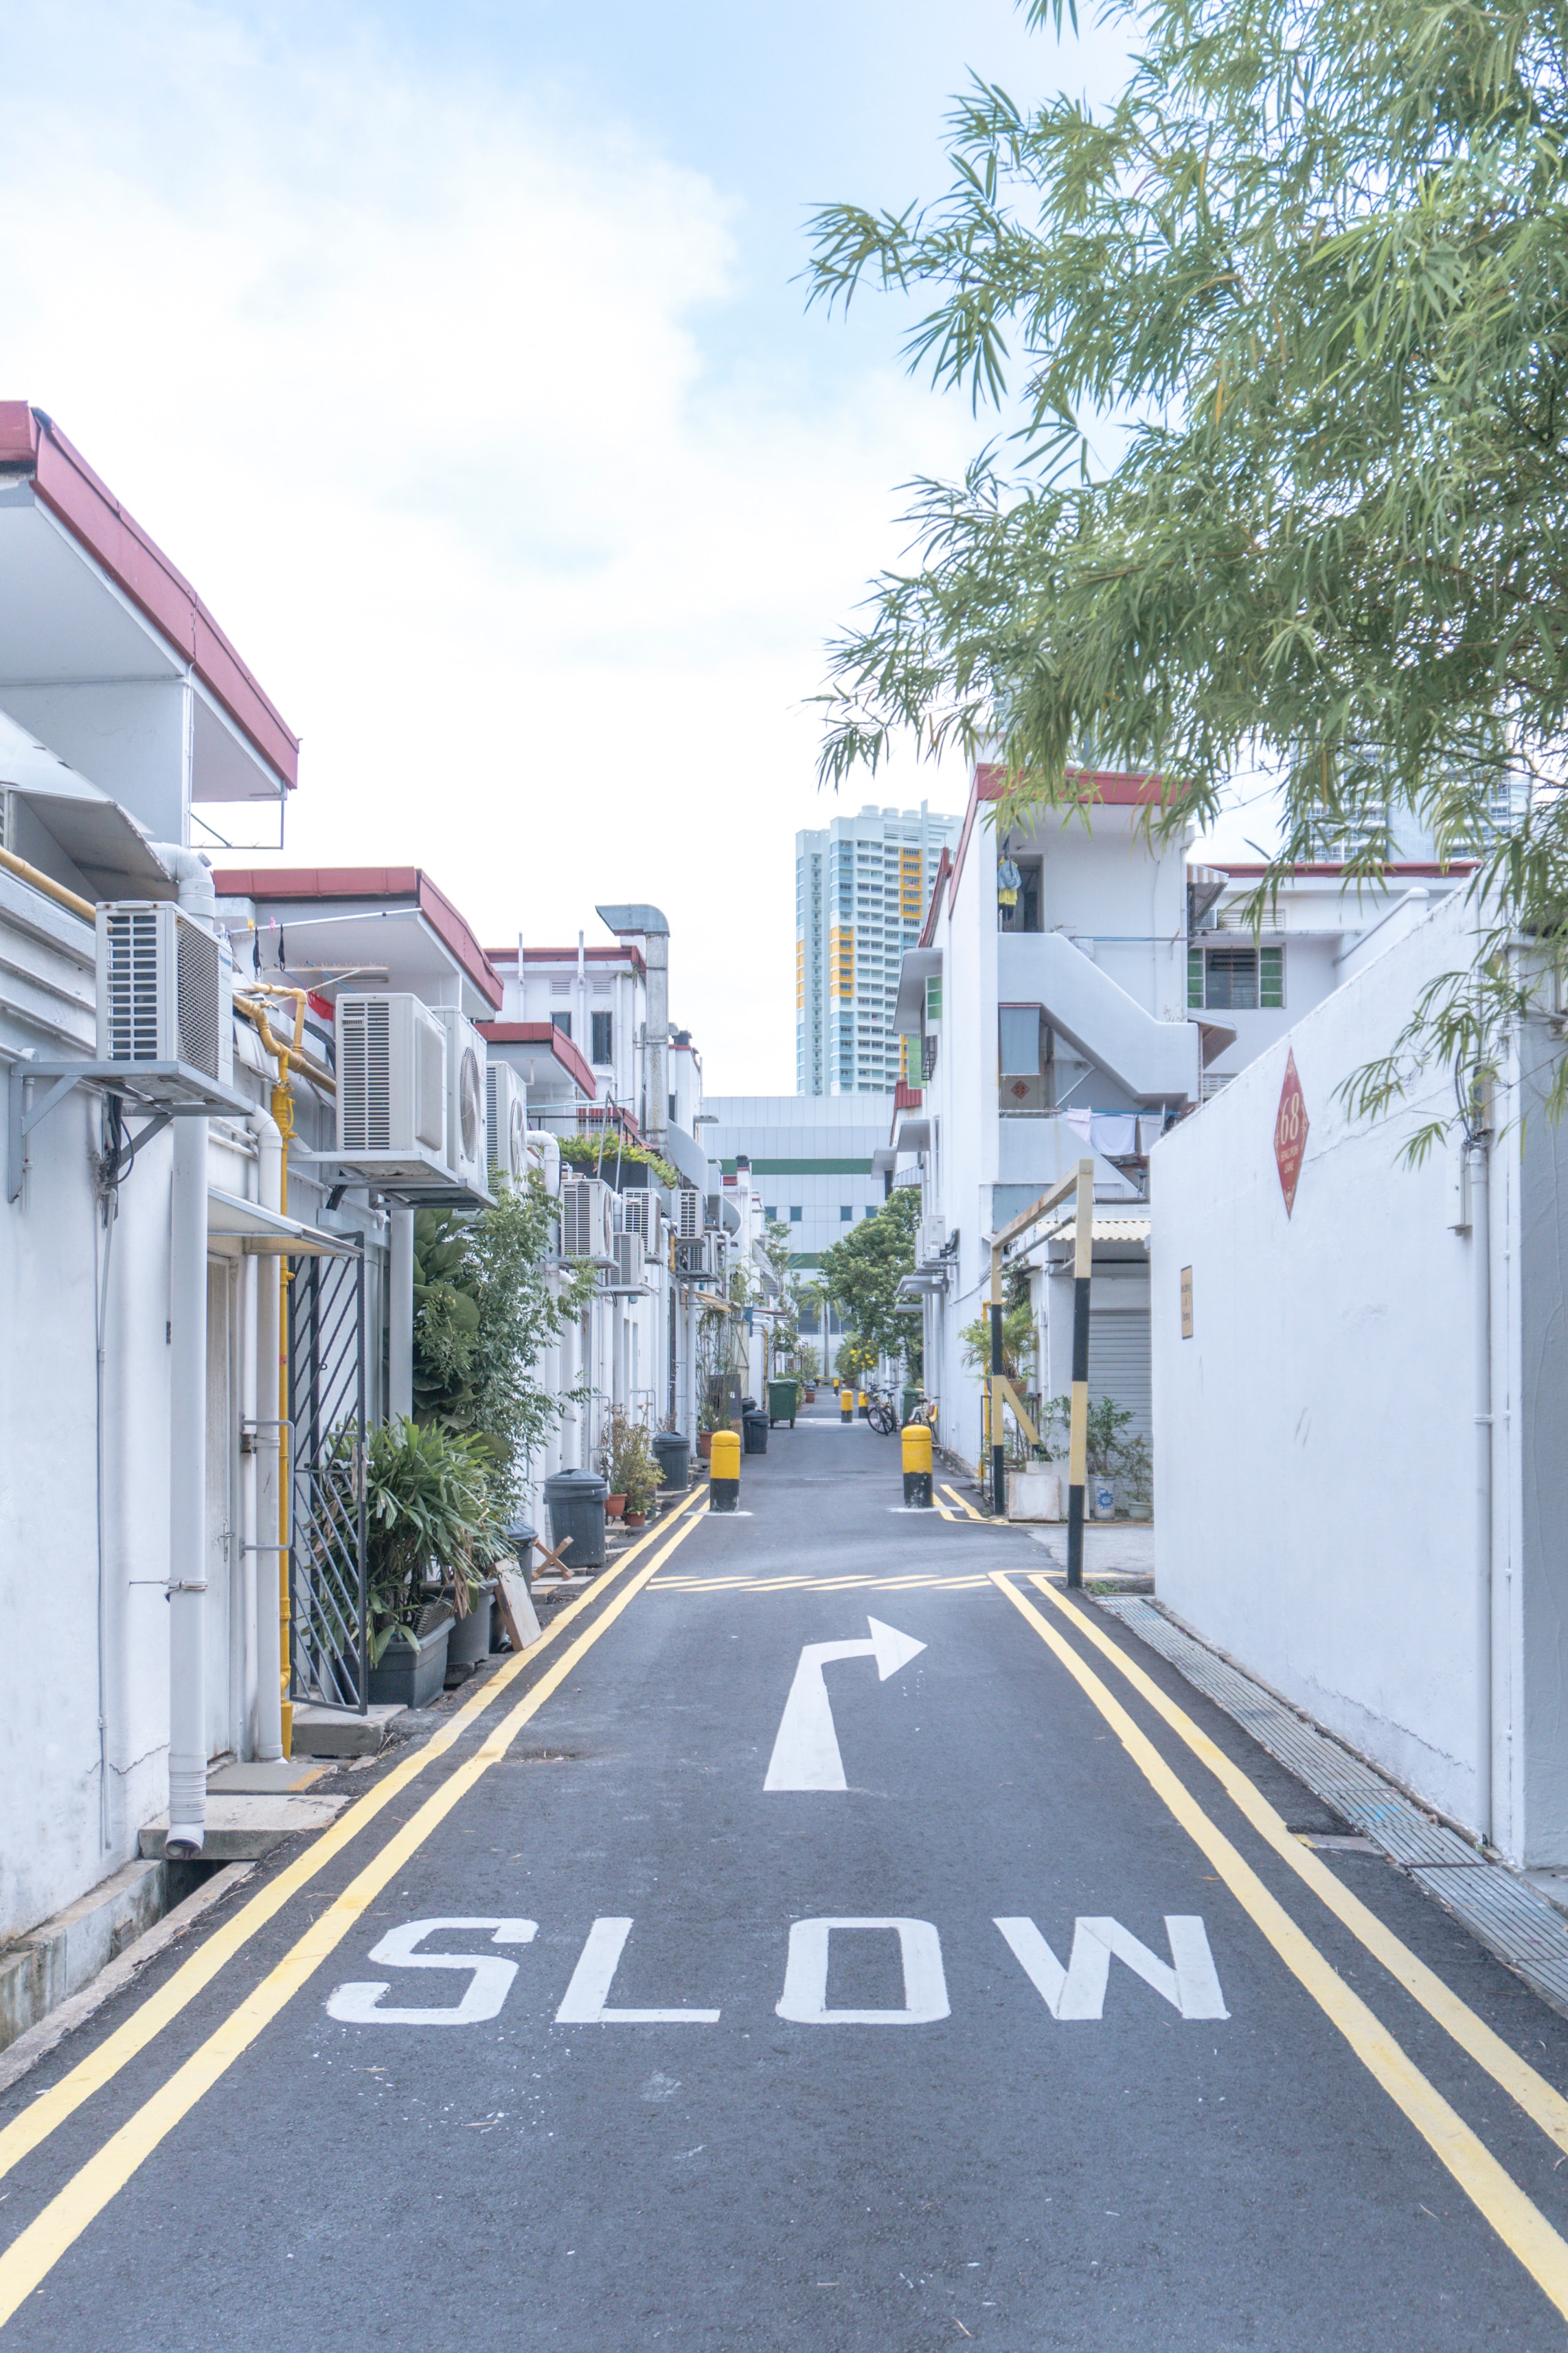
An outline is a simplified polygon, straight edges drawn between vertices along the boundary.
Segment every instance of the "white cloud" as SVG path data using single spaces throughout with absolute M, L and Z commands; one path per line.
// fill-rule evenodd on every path
M 23 15 L 17 73 L 0 100 L 0 190 L 10 255 L 0 319 L 0 392 L 44 406 L 204 595 L 305 744 L 288 844 L 292 860 L 421 862 L 489 938 L 594 936 L 595 900 L 650 897 L 670 916 L 676 1017 L 692 1024 L 718 1091 L 793 1086 L 793 829 L 826 815 L 812 782 L 821 638 L 846 617 L 871 567 L 896 555 L 894 485 L 915 470 L 956 468 L 973 427 L 888 368 L 786 406 L 757 366 L 716 382 L 703 368 L 702 319 L 738 290 L 736 227 L 718 189 L 613 131 L 462 79 L 439 85 L 364 42 L 308 52 L 262 42 L 220 12 L 174 4 L 126 17 L 73 5 Z M 875 794 L 952 802 L 961 782 L 910 768 Z

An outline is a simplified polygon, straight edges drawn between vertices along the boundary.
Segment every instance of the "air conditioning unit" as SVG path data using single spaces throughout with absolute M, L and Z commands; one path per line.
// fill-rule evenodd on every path
M 507 1062 L 487 1060 L 486 1078 L 487 1117 L 486 1127 L 487 1170 L 495 1168 L 510 1185 L 521 1186 L 526 1182 L 529 1166 L 525 1083 Z
M 618 1290 L 640 1291 L 644 1287 L 645 1266 L 644 1246 L 640 1234 L 631 1230 L 620 1230 L 611 1237 L 615 1264 L 612 1288 Z
M 98 1059 L 112 1064 L 183 1063 L 209 1080 L 230 1087 L 233 1074 L 233 964 L 228 944 L 171 902 L 122 902 L 100 905 L 97 911 Z
M 616 1206 L 616 1230 L 637 1233 L 641 1238 L 646 1250 L 651 1254 L 657 1245 L 659 1218 L 658 1196 L 651 1188 L 626 1192 L 618 1196 Z
M 447 1162 L 457 1180 L 488 1195 L 486 1043 L 476 1029 L 455 1007 L 432 1008 L 447 1034 Z
M 939 1215 L 931 1215 L 919 1221 L 917 1229 L 917 1265 L 929 1265 L 940 1258 L 945 1247 L 947 1239 L 945 1219 Z
M 702 1193 L 693 1188 L 682 1187 L 678 1195 L 678 1239 L 690 1240 L 701 1235 L 704 1223 L 704 1206 Z
M 447 1035 L 443 1025 L 415 994 L 384 992 L 341 994 L 336 1001 L 337 1156 L 374 1178 L 411 1180 L 449 1178 L 445 1158 L 447 1119 Z
M 599 1179 L 575 1178 L 563 1181 L 561 1192 L 563 1209 L 560 1230 L 560 1248 L 563 1257 L 601 1260 L 611 1257 L 609 1243 L 611 1239 L 608 1210 L 610 1188 Z
M 673 1261 L 675 1273 L 688 1277 L 702 1276 L 710 1271 L 708 1237 L 700 1234 L 696 1236 L 677 1237 L 673 1243 Z

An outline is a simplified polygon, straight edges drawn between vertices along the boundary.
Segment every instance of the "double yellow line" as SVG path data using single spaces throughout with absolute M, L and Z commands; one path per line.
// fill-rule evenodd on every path
M 646 1546 L 658 1541 L 657 1551 L 491 1732 L 480 1747 L 452 1772 L 223 2022 L 70 2180 L 0 2257 L 0 2327 L 4 2326 L 57 2262 L 163 2138 L 246 2050 L 344 1938 L 369 1905 L 471 1788 L 507 1754 L 515 1738 L 699 1522 L 695 1496 L 676 1514 L 679 1525 L 651 1530 L 608 1574 L 617 1578 Z M 541 1641 L 500 1670 L 438 1736 L 390 1774 L 269 1886 L 249 1901 L 106 2042 L 0 2133 L 0 2176 L 8 2171 L 153 2040 L 252 1937 L 415 1778 L 443 1754 L 590 1602 L 599 1599 L 607 1579 L 602 1578 L 563 1610 Z
M 1129 1756 L 1284 1963 L 1547 2296 L 1568 2318 L 1568 2245 L 1363 2000 L 1352 1992 L 1194 1799 L 1110 1691 L 1063 1634 L 1003 1572 L 991 1576 L 1089 1698 Z M 1525 2063 L 1300 1841 L 1247 1777 L 1126 1653 L 1041 1575 L 1028 1580 L 1076 1633 L 1099 1650 L 1206 1767 L 1271 1849 L 1415 2000 L 1559 2147 L 1568 2155 L 1568 2101 Z

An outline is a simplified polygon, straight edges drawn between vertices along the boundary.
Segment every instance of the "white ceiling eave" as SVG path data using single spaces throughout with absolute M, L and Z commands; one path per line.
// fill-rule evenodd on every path
M 142 828 L 120 803 L 59 757 L 0 710 L 0 787 L 21 796 L 44 828 L 102 898 L 176 896 L 178 886 Z

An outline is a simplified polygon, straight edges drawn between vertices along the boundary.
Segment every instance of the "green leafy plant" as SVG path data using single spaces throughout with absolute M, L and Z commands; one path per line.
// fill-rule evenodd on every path
M 915 486 L 912 564 L 876 582 L 868 619 L 832 648 L 823 768 L 832 782 L 881 761 L 904 732 L 924 751 L 990 757 L 1004 786 L 997 825 L 1055 807 L 1093 821 L 1096 770 L 1146 772 L 1158 796 L 1144 818 L 1167 840 L 1210 825 L 1241 779 L 1260 803 L 1279 787 L 1282 821 L 1251 901 L 1256 925 L 1298 860 L 1342 862 L 1352 888 L 1379 882 L 1404 838 L 1439 860 L 1476 860 L 1468 965 L 1432 985 L 1393 1051 L 1348 1082 L 1352 1111 L 1387 1110 L 1436 1057 L 1461 1080 L 1496 1066 L 1501 1036 L 1532 1008 L 1552 1015 L 1568 948 L 1568 576 L 1561 559 L 1568 460 L 1563 287 L 1568 280 L 1568 23 L 1560 5 L 1447 5 L 1447 0 L 1154 0 L 1106 11 L 1132 35 L 1133 67 L 1121 95 L 1100 111 L 1058 88 L 1030 108 L 976 80 L 951 114 L 951 185 L 937 201 L 878 210 L 836 203 L 816 219 L 813 297 L 842 307 L 867 286 L 922 305 L 910 362 L 1019 421 L 1016 434 L 978 451 L 963 479 Z M 1028 0 L 1029 21 L 1062 31 L 1062 0 Z M 1568 1069 L 1559 1043 L 1552 1107 L 1563 1108 Z
M 920 1194 L 914 1187 L 896 1186 L 882 1208 L 853 1228 L 846 1238 L 823 1252 L 816 1287 L 840 1309 L 869 1368 L 883 1356 L 905 1361 L 909 1380 L 917 1384 L 922 1377 L 921 1327 L 918 1319 L 903 1313 L 898 1296 L 900 1282 L 914 1270 L 914 1229 L 920 1215 Z
M 560 1397 L 546 1389 L 531 1369 L 542 1354 L 576 1316 L 595 1286 L 592 1268 L 552 1269 L 549 1252 L 559 1208 L 535 1174 L 520 1187 L 499 1181 L 495 1206 L 476 1215 L 446 1209 L 416 1212 L 414 1415 L 420 1424 L 474 1437 L 484 1448 L 495 1506 L 503 1515 L 516 1503 L 525 1461 L 542 1443 L 565 1407 L 584 1401 L 582 1389 Z
M 430 1598 L 426 1588 L 432 1577 L 458 1616 L 465 1615 L 483 1574 L 505 1548 L 490 1499 L 489 1459 L 479 1440 L 399 1418 L 372 1430 L 365 1448 L 367 1580 L 370 1608 L 372 1663 L 377 1663 L 395 1640 L 417 1648 L 419 1619 Z M 345 1459 L 354 1434 L 344 1432 L 338 1445 Z
M 597 1134 L 576 1133 L 557 1138 L 562 1159 L 577 1170 L 593 1172 L 616 1184 L 621 1165 L 629 1164 L 647 1169 L 659 1185 L 674 1190 L 684 1182 L 677 1167 L 650 1148 L 616 1134 L 606 1134 L 602 1143 Z
M 653 1452 L 649 1432 L 642 1420 L 620 1408 L 612 1407 L 606 1414 L 599 1445 L 599 1467 L 611 1493 L 625 1494 L 626 1513 L 644 1516 L 651 1508 L 664 1476 Z

